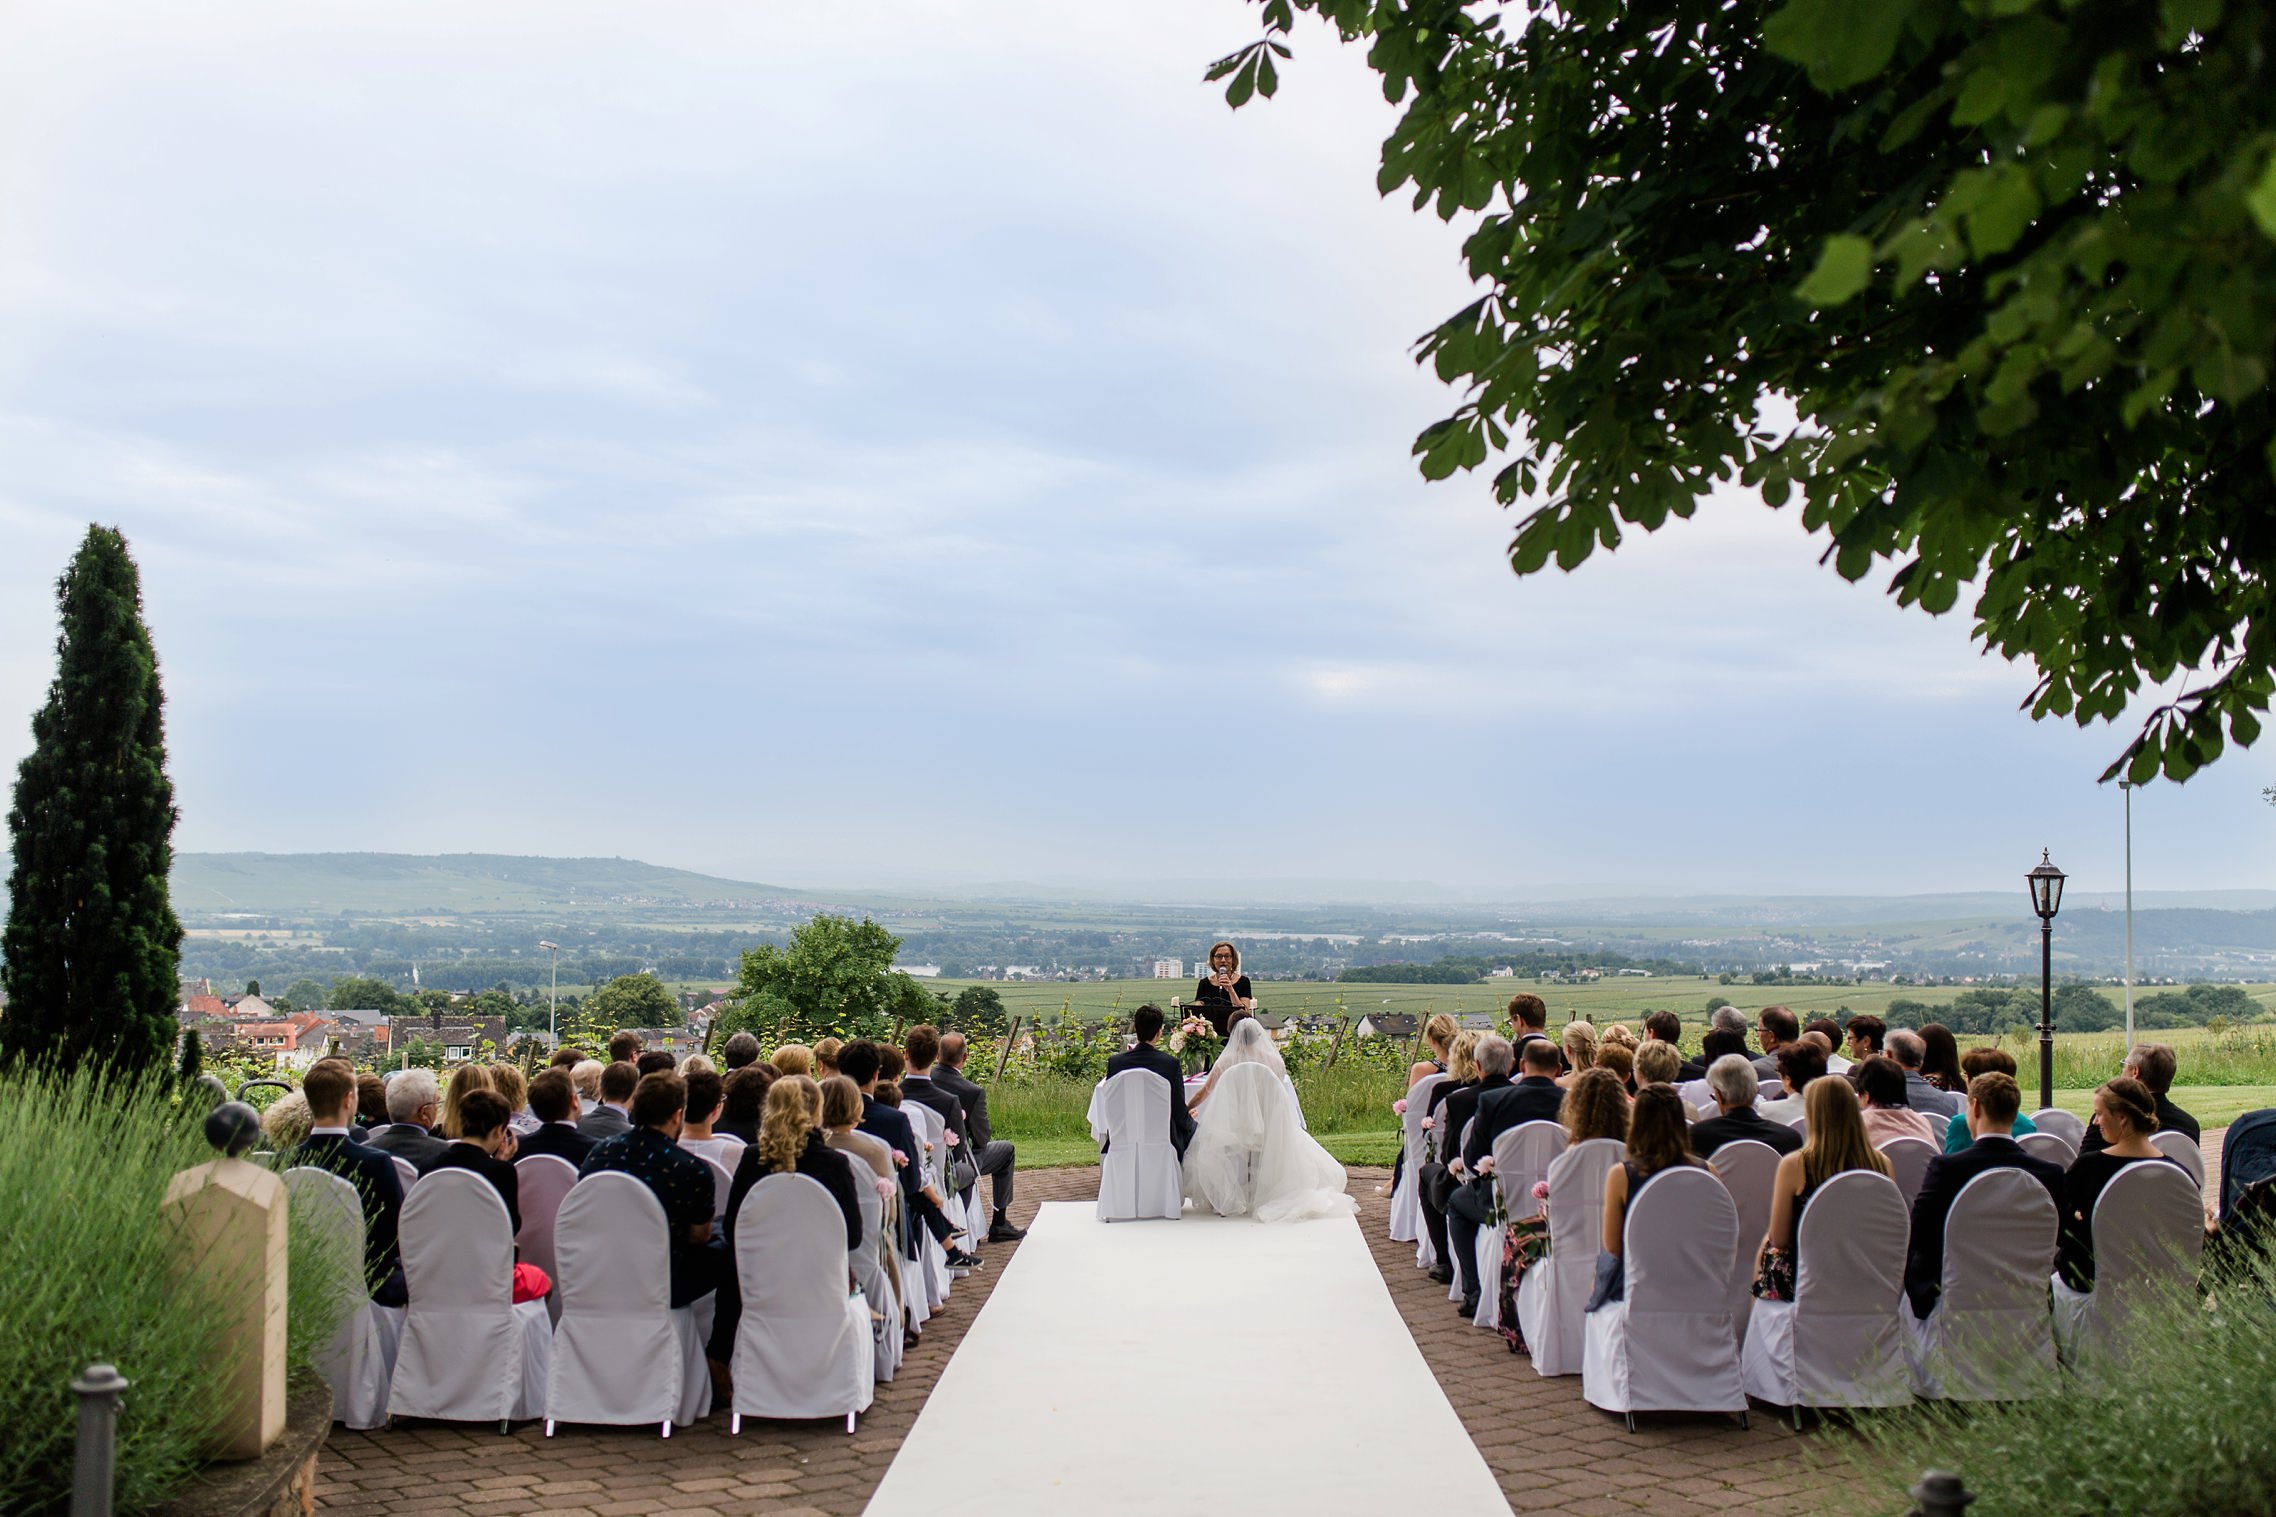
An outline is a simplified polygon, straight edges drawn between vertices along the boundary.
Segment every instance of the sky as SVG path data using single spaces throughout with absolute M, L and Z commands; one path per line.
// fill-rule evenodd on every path
M 1377 147 L 1393 118 L 1359 53 L 1308 27 L 1276 101 L 1231 113 L 1200 73 L 1258 25 L 1239 0 L 600 4 L 523 0 L 151 7 L 106 0 L 4 0 L 0 57 L 0 763 L 20 760 L 52 670 L 53 582 L 91 520 L 120 526 L 135 548 L 165 679 L 182 848 L 618 855 L 769 883 L 849 888 L 1244 881 L 1293 896 L 1433 889 L 1486 900 L 1580 891 L 1894 894 L 2013 886 L 2047 847 L 2083 891 L 2120 884 L 2120 795 L 2095 781 L 2133 729 L 2034 723 L 2017 710 L 2032 677 L 1974 647 L 1964 610 L 1936 620 L 1836 578 L 1796 519 L 1735 492 L 1568 575 L 1516 580 L 1502 557 L 1512 525 L 1481 477 L 1424 485 L 1407 447 L 1453 400 L 1408 347 L 1470 297 L 1453 228 L 1373 190 Z M 2159 890 L 2270 886 L 2271 764 L 2249 753 L 2135 798 L 2135 881 Z

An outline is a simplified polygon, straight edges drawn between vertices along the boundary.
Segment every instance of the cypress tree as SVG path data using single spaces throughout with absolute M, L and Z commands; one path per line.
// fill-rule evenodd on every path
M 33 723 L 34 747 L 20 767 L 8 820 L 13 854 L 0 978 L 8 1006 L 0 1021 L 0 1057 L 54 1061 L 68 1067 L 91 1062 L 130 1072 L 166 1067 L 174 1046 L 181 927 L 170 903 L 171 836 L 177 817 L 165 764 L 161 690 L 153 647 L 142 618 L 138 571 L 118 530 L 93 526 L 57 585 L 61 626 L 56 678 Z

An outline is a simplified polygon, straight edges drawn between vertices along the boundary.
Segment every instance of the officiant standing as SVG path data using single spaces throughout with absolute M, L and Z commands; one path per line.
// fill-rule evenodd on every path
M 1236 1013 L 1254 1011 L 1255 1004 L 1249 979 L 1240 973 L 1240 956 L 1234 945 L 1226 940 L 1212 945 L 1209 956 L 1209 973 L 1198 982 L 1192 1009 L 1207 1019 L 1220 1037 L 1225 1036 Z

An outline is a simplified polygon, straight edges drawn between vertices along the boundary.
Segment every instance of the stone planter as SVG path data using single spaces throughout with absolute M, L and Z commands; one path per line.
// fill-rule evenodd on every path
M 288 1393 L 285 1431 L 259 1459 L 211 1465 L 171 1501 L 153 1509 L 157 1517 L 313 1517 L 318 1455 L 332 1428 L 332 1393 L 321 1377 L 310 1375 Z

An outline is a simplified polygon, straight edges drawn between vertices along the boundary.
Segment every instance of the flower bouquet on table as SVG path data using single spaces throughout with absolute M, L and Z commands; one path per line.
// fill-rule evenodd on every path
M 1514 1354 L 1528 1352 L 1519 1327 L 1516 1301 L 1524 1272 L 1549 1255 L 1550 1235 L 1546 1213 L 1549 1190 L 1546 1180 L 1535 1182 L 1530 1193 L 1530 1215 L 1508 1220 L 1503 1229 L 1503 1268 L 1501 1278 L 1498 1329 Z
M 1188 1016 L 1180 1022 L 1169 1038 L 1169 1050 L 1189 1075 L 1210 1067 L 1223 1046 L 1223 1041 L 1209 1021 L 1199 1016 Z

